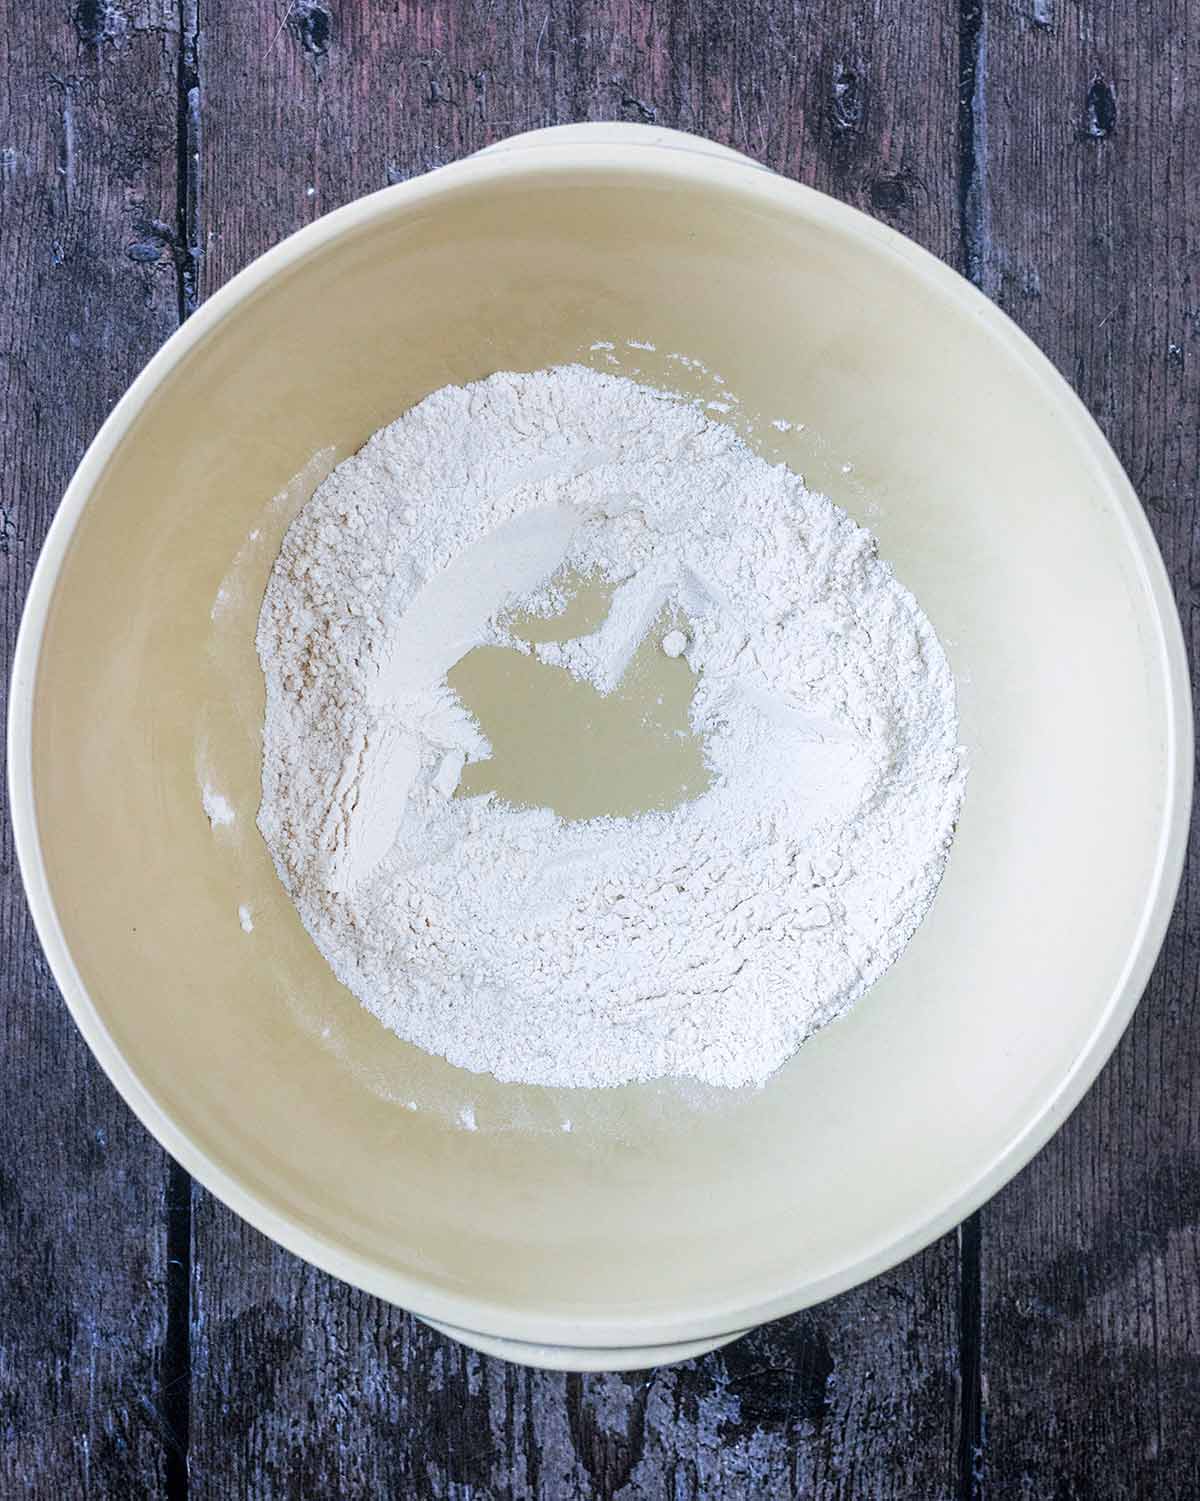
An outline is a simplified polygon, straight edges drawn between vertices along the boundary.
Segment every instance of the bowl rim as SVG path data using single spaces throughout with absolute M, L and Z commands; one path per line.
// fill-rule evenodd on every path
M 47 533 L 28 589 L 13 659 L 8 727 L 8 776 L 15 847 L 32 917 L 53 975 L 83 1038 L 111 1082 L 148 1131 L 198 1182 L 264 1234 L 323 1270 L 434 1322 L 495 1339 L 596 1351 L 675 1344 L 733 1333 L 827 1299 L 877 1275 L 926 1247 L 977 1209 L 1028 1163 L 1077 1105 L 1126 1029 L 1160 951 L 1182 873 L 1191 809 L 1193 742 L 1191 688 L 1181 623 L 1161 554 L 1134 489 L 1093 417 L 1049 360 L 1004 313 L 961 275 L 905 236 L 844 203 L 747 160 L 669 146 L 653 128 L 625 126 L 619 142 L 537 138 L 536 149 L 490 150 L 360 198 L 292 234 L 236 274 L 181 325 L 147 363 L 104 422 L 73 475 Z M 647 168 L 686 187 L 722 185 L 775 213 L 796 216 L 902 262 L 935 293 L 979 321 L 1091 454 L 1151 605 L 1152 649 L 1165 686 L 1166 787 L 1154 867 L 1133 944 L 1087 1040 L 1053 1093 L 1034 1107 L 1008 1144 L 934 1204 L 926 1204 L 843 1265 L 814 1279 L 760 1288 L 757 1295 L 649 1316 L 545 1315 L 451 1291 L 332 1241 L 253 1191 L 194 1142 L 148 1090 L 120 1051 L 84 986 L 54 904 L 38 832 L 32 762 L 33 703 L 45 627 L 65 555 L 97 481 L 153 391 L 205 339 L 271 279 L 339 238 L 394 214 L 433 207 L 441 197 L 487 183 L 570 170 L 580 182 L 593 175 L 636 177 Z

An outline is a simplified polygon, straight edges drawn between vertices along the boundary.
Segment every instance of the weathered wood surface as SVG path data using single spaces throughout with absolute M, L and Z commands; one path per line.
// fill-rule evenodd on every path
M 1200 534 L 1197 505 L 1200 450 L 1200 224 L 1199 9 L 1180 0 L 1137 6 L 1118 0 L 1030 0 L 986 8 L 978 43 L 979 194 L 973 232 L 982 284 L 1034 337 L 1076 387 L 1111 439 L 1142 497 L 1169 566 L 1194 658 L 1200 643 Z M 1114 1059 L 1066 1129 L 982 1215 L 983 1369 L 987 1382 L 986 1494 L 1065 1498 L 1200 1497 L 1200 880 L 1194 824 L 1189 870 L 1166 947 L 1140 1009 Z
M 107 18 L 96 8 L 3 6 L 0 10 L 0 571 L 3 582 L 2 682 L 6 690 L 19 610 L 42 539 L 67 479 L 104 415 L 176 322 L 176 281 L 169 245 L 177 198 L 174 133 L 176 32 L 172 5 L 141 2 Z M 6 816 L 0 829 L 0 919 L 4 988 L 0 1111 L 5 1147 L 0 1167 L 0 1238 L 4 1293 L 0 1319 L 0 1496 L 161 1496 L 171 1447 L 162 1394 L 167 1272 L 163 1214 L 168 1160 L 112 1091 L 78 1035 L 51 981 L 25 909 Z
M 667 1497 L 1191 1497 L 1198 1494 L 1200 1110 L 1197 875 L 1131 1035 L 1075 1119 L 1030 1169 L 963 1231 L 869 1286 L 689 1366 L 631 1378 L 533 1374 L 478 1357 L 282 1253 L 176 1174 L 99 1077 L 55 996 L 23 911 L 5 827 L 2 902 L 7 1066 L 0 1084 L 10 1134 L 0 1191 L 8 1295 L 0 1319 L 0 1494 L 140 1496 Z M 181 314 L 283 234 L 360 193 L 440 164 L 517 130 L 576 119 L 646 119 L 707 134 L 884 217 L 972 275 L 1046 347 L 1093 407 L 1143 491 L 1195 635 L 1198 312 L 1195 93 L 1197 0 L 1133 7 L 1106 0 L 753 0 L 743 7 L 627 0 L 600 11 L 564 4 L 223 0 L 66 0 L 25 8 L 0 0 L 0 261 L 3 265 L 0 514 L 6 653 L 36 547 L 70 468 L 120 389 Z
M 401 1313 L 298 1262 L 240 1223 L 207 1196 L 197 1196 L 191 1494 L 203 1498 L 353 1496 L 492 1501 L 496 1498 L 672 1498 L 955 1496 L 957 1280 L 952 1241 L 945 1242 L 870 1287 L 769 1328 L 700 1362 L 641 1375 L 580 1377 L 525 1370 L 466 1351 Z
M 513 133 L 571 121 L 616 119 L 656 123 L 702 133 L 874 212 L 950 260 L 959 254 L 957 171 L 958 17 L 954 0 L 880 0 L 868 6 L 856 0 L 751 0 L 735 6 L 692 0 L 664 5 L 626 0 L 591 9 L 553 0 L 533 8 L 513 0 L 412 0 L 389 6 L 294 0 L 286 12 L 271 0 L 217 0 L 205 5 L 199 50 L 203 132 L 200 192 L 204 225 L 201 288 L 209 292 L 281 236 L 356 195 L 437 167 Z

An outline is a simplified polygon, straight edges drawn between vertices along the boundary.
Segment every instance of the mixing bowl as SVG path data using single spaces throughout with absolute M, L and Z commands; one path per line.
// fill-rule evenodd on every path
M 659 132 L 603 127 L 521 140 L 352 204 L 291 237 L 217 293 L 156 356 L 106 423 L 70 485 L 36 571 L 17 650 L 9 748 L 14 825 L 30 901 L 55 976 L 90 1047 L 145 1126 L 206 1186 L 287 1248 L 485 1349 L 535 1363 L 580 1368 L 636 1367 L 695 1353 L 878 1273 L 954 1225 L 1022 1166 L 1076 1104 L 1128 1022 L 1161 939 L 1181 867 L 1191 768 L 1190 706 L 1181 633 L 1160 560 L 1135 496 L 1099 432 L 1059 376 L 1008 320 L 960 278 L 890 229 L 720 150 Z M 951 861 L 935 905 L 899 964 L 843 1019 L 809 1042 L 763 1089 L 723 1093 L 668 1081 L 597 1092 L 506 1086 L 431 1058 L 382 1029 L 330 975 L 281 888 L 256 827 L 263 686 L 252 638 L 262 590 L 286 523 L 332 463 L 436 387 L 575 359 L 704 398 L 763 454 L 789 463 L 869 526 L 938 629 L 956 672 L 971 777 Z

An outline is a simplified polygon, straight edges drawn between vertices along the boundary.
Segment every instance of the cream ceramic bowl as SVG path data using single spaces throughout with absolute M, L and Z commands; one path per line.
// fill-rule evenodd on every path
M 1036 348 L 964 281 L 885 226 L 706 144 L 654 131 L 605 127 L 554 132 L 443 169 L 330 214 L 263 257 L 210 300 L 147 366 L 84 458 L 51 529 L 29 597 L 15 667 L 9 767 L 17 843 L 33 912 L 54 972 L 88 1044 L 144 1124 L 202 1183 L 290 1250 L 491 1352 L 550 1366 L 617 1369 L 684 1357 L 864 1280 L 911 1254 L 973 1210 L 1035 1153 L 1078 1101 L 1127 1024 L 1160 943 L 1180 871 L 1191 774 L 1190 703 L 1180 629 L 1160 560 L 1135 496 L 1094 423 Z M 937 627 L 957 671 L 971 781 L 949 869 L 934 907 L 905 956 L 845 1020 L 824 1031 L 760 1091 L 725 1094 L 666 1083 L 590 1093 L 516 1088 L 454 1069 L 386 1033 L 334 980 L 298 922 L 255 828 L 263 689 L 252 638 L 261 591 L 287 520 L 331 462 L 438 386 L 579 359 L 708 396 L 737 393 L 733 422 L 868 524 Z M 209 822 L 204 786 L 228 800 L 233 822 Z

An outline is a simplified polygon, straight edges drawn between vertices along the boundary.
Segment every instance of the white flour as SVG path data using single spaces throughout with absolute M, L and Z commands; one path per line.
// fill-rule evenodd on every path
M 235 810 L 226 798 L 209 784 L 205 783 L 202 790 L 202 803 L 205 813 L 214 829 L 218 827 L 232 825 L 236 818 Z
M 842 1012 L 898 957 L 934 897 L 964 787 L 952 676 L 929 621 L 876 554 L 872 537 L 782 466 L 771 467 L 694 406 L 634 383 L 572 366 L 437 391 L 333 471 L 289 529 L 266 591 L 257 641 L 267 685 L 261 830 L 306 926 L 338 977 L 393 1031 L 462 1067 L 529 1084 L 599 1086 L 674 1073 L 729 1087 L 764 1081 L 814 1030 Z M 690 721 L 704 741 L 710 787 L 669 812 L 568 822 L 549 811 L 454 795 L 464 764 L 490 755 L 481 729 L 447 686 L 447 670 L 479 643 L 515 645 L 503 622 L 516 604 L 555 614 L 566 569 L 616 583 L 605 624 L 585 637 L 533 649 L 609 693 L 647 631 L 669 623 L 664 649 L 684 657 L 697 676 Z

